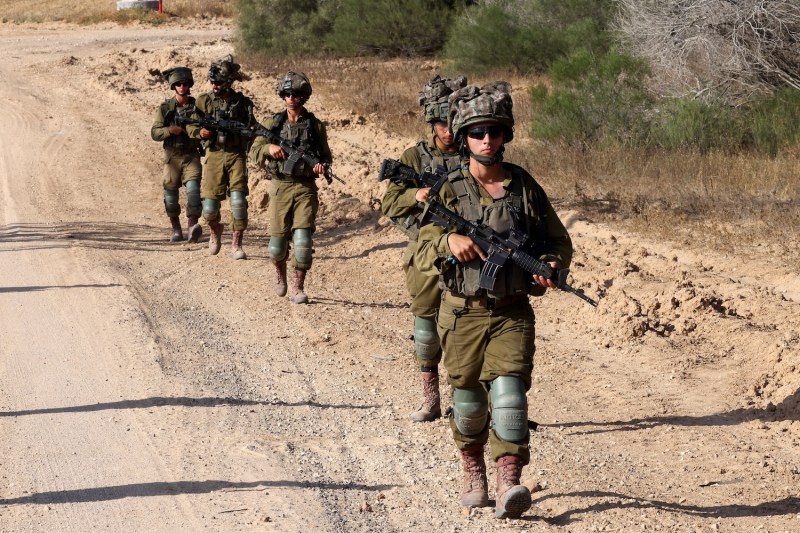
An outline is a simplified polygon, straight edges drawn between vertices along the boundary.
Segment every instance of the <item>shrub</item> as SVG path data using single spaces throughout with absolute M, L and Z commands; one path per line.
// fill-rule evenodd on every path
M 317 55 L 324 53 L 323 42 L 324 36 L 330 32 L 339 0 L 296 0 L 292 2 L 286 2 L 282 0 L 239 0 L 239 19 L 238 26 L 239 47 L 246 51 L 274 54 L 290 57 Z

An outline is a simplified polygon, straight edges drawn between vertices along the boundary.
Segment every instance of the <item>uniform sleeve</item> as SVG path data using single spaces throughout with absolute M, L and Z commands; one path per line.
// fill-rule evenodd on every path
M 163 141 L 170 137 L 169 126 L 165 124 L 165 118 L 162 112 L 161 106 L 159 106 L 155 112 L 153 125 L 151 129 L 151 136 L 154 141 Z
M 333 157 L 328 142 L 327 131 L 325 125 L 319 120 L 317 120 L 317 139 L 319 150 L 319 157 L 323 163 L 330 165 L 333 161 Z
M 419 210 L 419 206 L 415 196 L 418 189 L 414 187 L 409 187 L 403 184 L 398 184 L 390 180 L 381 203 L 381 209 L 384 215 L 391 217 L 398 217 L 410 214 L 415 210 Z M 400 162 L 415 169 L 416 172 L 420 172 L 421 162 L 417 151 L 415 147 L 410 147 L 401 155 Z
M 422 227 L 418 239 L 418 245 L 414 255 L 414 263 L 421 273 L 431 276 L 441 274 L 448 265 L 447 260 L 452 254 L 447 241 L 450 232 L 446 232 L 444 228 L 435 224 L 427 224 Z M 444 206 L 456 212 L 456 196 L 446 183 L 439 192 Z
M 249 158 L 258 166 L 263 166 L 270 158 L 269 147 L 270 141 L 265 137 L 260 136 L 256 137 L 251 146 L 249 153 Z M 271 118 L 263 123 L 263 127 L 270 130 L 274 125 L 274 118 Z
M 545 229 L 547 236 L 545 240 L 545 249 L 538 259 L 543 261 L 557 261 L 562 269 L 570 266 L 573 254 L 573 248 L 570 236 L 545 194 L 544 201 L 547 210 L 546 225 Z

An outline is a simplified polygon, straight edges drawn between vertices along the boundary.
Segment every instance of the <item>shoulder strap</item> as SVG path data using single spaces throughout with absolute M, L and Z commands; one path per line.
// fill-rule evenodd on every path
M 449 172 L 447 176 L 448 181 L 453 191 L 456 195 L 458 199 L 458 210 L 460 215 L 465 218 L 472 221 L 477 221 L 481 219 L 483 214 L 483 210 L 480 203 L 480 197 L 469 185 L 463 171 L 459 168 Z

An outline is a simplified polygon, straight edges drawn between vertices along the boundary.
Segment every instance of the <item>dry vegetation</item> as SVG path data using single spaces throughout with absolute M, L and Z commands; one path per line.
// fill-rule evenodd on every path
M 222 0 L 164 0 L 163 5 L 164 14 L 159 16 L 156 12 L 135 10 L 116 11 L 116 0 L 107 0 L 87 2 L 80 2 L 72 0 L 0 0 L 0 21 L 16 23 L 36 23 L 56 21 L 85 24 L 113 21 L 123 23 L 138 21 L 158 24 L 178 18 L 195 17 L 217 17 L 228 18 L 234 15 L 233 2 Z

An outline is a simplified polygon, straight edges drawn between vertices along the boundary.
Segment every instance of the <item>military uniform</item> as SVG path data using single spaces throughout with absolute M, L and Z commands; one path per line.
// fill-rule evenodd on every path
M 318 187 L 316 180 L 319 176 L 313 172 L 313 168 L 302 160 L 298 161 L 291 173 L 285 172 L 286 160 L 276 160 L 271 157 L 269 151 L 269 141 L 263 137 L 258 137 L 251 148 L 250 156 L 258 166 L 266 163 L 267 171 L 271 178 L 269 212 L 270 236 L 290 239 L 296 229 L 308 229 L 312 235 L 316 228 L 315 222 L 319 206 Z M 328 143 L 325 125 L 309 112 L 305 110 L 294 124 L 287 120 L 285 112 L 277 113 L 263 124 L 265 128 L 275 130 L 279 136 L 296 145 L 304 144 L 310 147 L 324 164 L 331 164 L 332 156 Z M 310 269 L 312 264 L 311 255 L 299 258 L 294 254 L 290 263 L 296 269 L 306 271 Z
M 163 189 L 177 191 L 183 185 L 192 180 L 201 180 L 202 171 L 199 151 L 200 141 L 196 139 L 190 139 L 186 133 L 176 136 L 169 134 L 169 126 L 174 125 L 176 116 L 190 118 L 194 112 L 196 98 L 189 96 L 189 103 L 181 107 L 174 96 L 160 105 L 155 113 L 153 125 L 151 129 L 151 137 L 156 141 L 163 141 L 164 159 Z M 187 206 L 187 214 L 200 216 L 202 207 L 199 203 L 195 206 Z M 192 208 L 196 208 L 196 212 L 193 212 Z
M 230 193 L 239 192 L 248 195 L 248 177 L 246 163 L 249 138 L 239 135 L 218 133 L 216 137 L 204 143 L 206 155 L 202 158 L 203 170 L 203 178 L 201 192 L 203 199 L 224 200 Z M 240 92 L 231 91 L 231 96 L 227 101 L 211 92 L 200 95 L 197 99 L 195 117 L 208 117 L 216 120 L 223 119 L 233 120 L 250 125 L 256 124 L 253 113 L 254 103 Z M 234 231 L 242 231 L 247 229 L 246 202 L 243 216 L 238 217 L 232 212 L 231 224 Z M 196 124 L 189 124 L 186 129 L 190 137 L 198 139 L 200 127 Z M 213 213 L 205 212 L 206 221 L 210 223 L 220 221 L 219 211 Z
M 530 388 L 535 346 L 535 318 L 527 295 L 541 295 L 545 290 L 533 283 L 529 274 L 511 262 L 501 268 L 495 290 L 490 292 L 477 286 L 482 264 L 480 260 L 455 265 L 447 261 L 451 254 L 447 241 L 448 233 L 440 226 L 429 225 L 422 228 L 416 259 L 418 267 L 423 274 L 440 275 L 444 292 L 437 325 L 444 352 L 444 364 L 454 389 L 489 392 L 491 382 L 502 376 L 515 376 L 521 379 L 526 391 Z M 470 221 L 485 223 L 505 237 L 512 227 L 533 237 L 537 257 L 543 261 L 558 261 L 562 267 L 568 267 L 572 254 L 571 239 L 540 186 L 520 167 L 503 162 L 506 178 L 504 185 L 506 196 L 495 200 L 477 183 L 467 170 L 452 171 L 440 194 L 444 205 Z M 527 419 L 520 420 L 519 439 L 511 441 L 490 430 L 489 419 L 485 418 L 473 434 L 464 434 L 453 419 L 451 425 L 456 444 L 461 450 L 472 444 L 484 444 L 490 439 L 491 455 L 495 461 L 506 454 L 521 457 L 525 465 L 529 462 Z

